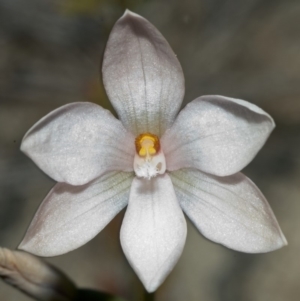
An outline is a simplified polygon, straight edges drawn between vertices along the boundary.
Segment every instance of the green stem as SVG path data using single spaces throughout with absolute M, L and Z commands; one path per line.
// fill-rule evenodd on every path
M 155 293 L 148 293 L 145 289 L 144 292 L 144 301 L 154 301 L 155 299 Z

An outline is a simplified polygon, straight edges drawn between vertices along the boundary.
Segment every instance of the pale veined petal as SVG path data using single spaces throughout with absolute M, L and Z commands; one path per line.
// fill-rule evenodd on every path
M 155 291 L 158 286 L 163 282 L 166 277 L 171 271 L 181 255 L 185 243 L 187 227 L 185 219 L 176 197 L 169 175 L 165 174 L 151 179 L 152 180 L 136 178 L 133 180 L 128 207 L 122 224 L 121 233 L 121 244 L 124 252 L 129 262 L 149 292 Z
M 129 193 L 134 173 L 114 172 L 105 175 L 98 179 L 88 184 L 81 186 L 73 186 L 63 183 L 56 184 L 43 201 L 34 217 L 24 238 L 19 247 L 21 249 L 40 256 L 56 256 L 73 250 L 83 245 L 96 236 L 114 217 L 119 212 L 127 205 L 129 197 Z
M 59 108 L 55 110 L 43 118 L 28 131 L 22 141 L 21 150 L 27 155 L 47 174 L 55 180 L 59 182 L 64 182 L 74 185 L 82 185 L 109 171 L 133 171 L 133 160 L 135 151 L 134 146 L 134 138 L 110 112 L 95 104 L 84 102 L 81 103 L 72 103 Z
M 168 43 L 157 29 L 145 19 L 136 14 L 127 10 L 124 14 L 116 23 L 111 32 L 105 51 L 102 71 L 105 88 L 109 98 L 125 128 L 137 135 L 144 132 L 150 132 L 156 135 L 161 136 L 166 129 L 170 127 L 181 105 L 184 93 L 184 76 L 179 62 Z
M 283 247 L 287 242 L 271 209 L 267 201 L 255 184 L 241 173 L 226 177 L 217 177 L 205 174 L 197 170 L 186 169 L 172 172 L 170 174 L 181 207 L 202 234 L 211 240 L 232 249 L 244 252 L 253 253 L 268 252 Z
M 167 170 L 175 170 L 189 167 L 198 169 L 208 173 L 220 176 L 225 176 L 233 174 L 244 168 L 254 157 L 263 145 L 275 126 L 274 122 L 270 116 L 261 109 L 254 105 L 245 101 L 221 96 L 202 96 L 190 103 L 181 111 L 171 129 L 167 131 L 161 140 L 162 148 L 166 157 L 167 165 Z

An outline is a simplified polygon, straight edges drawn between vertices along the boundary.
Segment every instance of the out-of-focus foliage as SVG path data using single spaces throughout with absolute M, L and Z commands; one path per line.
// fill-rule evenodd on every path
M 68 0 L 64 1 L 60 2 L 61 7 L 65 13 L 76 14 L 95 14 L 103 5 L 108 0 L 87 0 L 83 1 L 73 0 Z
M 79 289 L 78 292 L 77 299 L 74 301 L 125 301 L 124 299 L 117 297 L 104 293 L 99 292 L 91 290 L 83 289 Z
M 117 7 L 120 7 L 124 9 L 134 6 L 135 6 L 144 2 L 146 1 L 142 0 L 86 0 L 82 1 L 78 0 L 64 0 L 59 2 L 59 5 L 64 13 L 68 14 L 79 15 L 91 15 L 100 14 L 101 9 L 105 9 L 110 5 Z

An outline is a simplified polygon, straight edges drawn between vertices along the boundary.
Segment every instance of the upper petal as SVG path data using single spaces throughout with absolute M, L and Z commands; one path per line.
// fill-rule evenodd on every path
M 21 150 L 26 154 L 47 174 L 55 180 L 59 182 L 65 182 L 74 185 L 81 185 L 85 184 L 108 171 L 116 170 L 133 171 L 133 160 L 135 151 L 134 146 L 134 138 L 110 112 L 93 103 L 81 102 L 83 103 L 72 103 L 61 107 L 48 114 L 37 123 L 27 132 L 22 141 Z
M 188 167 L 196 168 L 214 175 L 225 176 L 233 174 L 239 171 L 247 165 L 254 157 L 263 145 L 275 126 L 273 119 L 259 107 L 245 101 L 221 96 L 202 96 L 191 102 L 181 111 L 171 129 L 167 131 L 161 140 L 162 148 L 166 157 L 168 170 L 175 170 Z
M 126 206 L 128 202 L 130 186 L 133 178 L 133 173 L 117 172 L 112 172 L 88 184 L 81 186 L 73 186 L 63 183 L 56 184 L 43 201 L 35 215 L 24 238 L 19 247 L 21 249 L 40 256 L 54 256 L 66 253 L 83 245 L 97 235 L 112 219 L 112 218 Z
M 186 222 L 182 211 L 178 204 L 171 180 L 167 174 L 155 177 L 150 180 L 137 178 L 133 179 L 128 207 L 122 224 L 121 233 L 121 244 L 124 252 L 129 262 L 149 292 L 155 291 L 158 286 L 163 282 L 166 277 L 171 271 L 181 255 L 185 243 L 186 235 Z
M 171 178 L 179 201 L 182 208 L 202 234 L 214 242 L 220 243 L 231 249 L 251 253 L 267 252 L 278 249 L 287 244 L 286 240 L 272 211 L 267 201 L 260 191 L 254 184 L 254 183 L 241 173 L 222 178 L 208 175 L 196 170 L 180 170 L 171 173 Z
M 184 76 L 179 62 L 168 43 L 157 29 L 145 19 L 138 15 L 127 10 L 124 14 L 116 23 L 111 32 L 105 51 L 102 71 L 105 88 L 111 102 L 117 112 L 125 127 L 136 135 L 145 132 L 150 132 L 159 136 L 163 134 L 166 129 L 170 127 L 181 105 L 184 93 Z

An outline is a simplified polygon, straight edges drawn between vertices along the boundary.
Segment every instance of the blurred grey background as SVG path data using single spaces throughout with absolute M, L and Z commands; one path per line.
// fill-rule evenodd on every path
M 283 301 L 298 301 L 300 294 L 300 233 L 300 8 L 300 0 L 161 0 L 0 0 L 0 243 L 2 247 L 17 248 L 38 206 L 54 183 L 18 150 L 24 134 L 33 124 L 50 111 L 66 103 L 78 101 L 91 101 L 111 109 L 101 82 L 100 67 L 104 48 L 111 28 L 126 7 L 142 15 L 154 24 L 168 40 L 181 63 L 186 77 L 186 90 L 185 103 L 203 94 L 218 94 L 245 99 L 260 106 L 274 117 L 277 127 L 265 146 L 255 159 L 244 171 L 257 185 L 268 199 L 289 242 L 288 247 L 268 254 L 250 255 L 232 251 L 206 240 L 189 224 L 187 241 L 182 257 L 172 273 L 156 293 L 156 301 Z M 92 241 L 81 248 L 66 255 L 48 259 L 72 277 L 79 286 L 98 289 L 121 295 L 133 301 L 142 300 L 142 286 L 123 256 L 118 239 L 122 213 Z M 30 299 L 0 281 L 0 301 L 25 301 Z

